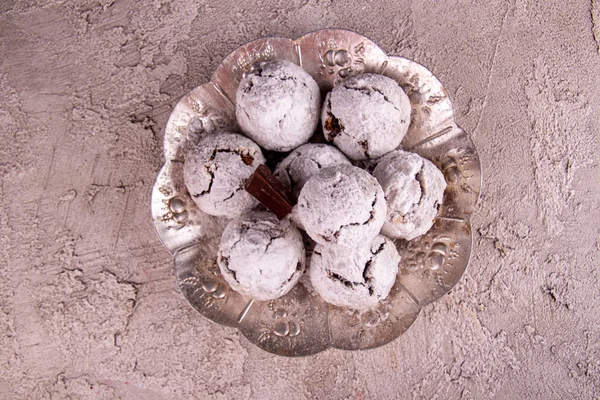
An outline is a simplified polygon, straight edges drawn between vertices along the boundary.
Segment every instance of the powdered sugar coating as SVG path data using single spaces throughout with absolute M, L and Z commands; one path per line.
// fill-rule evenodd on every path
M 315 174 L 323 168 L 340 164 L 352 165 L 344 154 L 335 147 L 325 144 L 318 144 L 310 143 L 301 146 L 292 151 L 287 157 L 280 162 L 274 172 L 275 176 L 285 185 L 291 190 L 296 197 L 298 196 L 305 183 Z
M 387 204 L 387 216 L 382 232 L 391 237 L 411 240 L 425 233 L 432 227 L 439 208 L 443 201 L 443 194 L 446 187 L 446 182 L 443 174 L 434 164 L 414 153 L 397 150 L 383 157 L 378 163 L 372 174 L 381 185 L 384 191 Z
M 359 168 L 347 165 L 337 165 L 332 167 L 325 168 L 309 179 L 302 189 L 298 200 L 297 213 L 305 230 L 312 239 L 321 244 L 335 244 L 349 246 L 355 246 L 370 240 L 378 234 L 385 219 L 386 207 L 383 191 L 376 179 L 367 172 Z
M 327 140 L 331 141 L 351 159 L 358 160 L 378 158 L 397 148 L 407 132 L 410 122 L 411 107 L 408 97 L 397 83 L 392 79 L 382 75 L 370 74 L 360 74 L 349 77 L 343 81 L 327 94 L 322 111 L 321 118 L 324 134 Z
M 326 302 L 342 307 L 361 309 L 373 307 L 380 301 L 386 298 L 395 282 L 398 271 L 398 266 L 401 259 L 393 242 L 382 235 L 378 235 L 366 245 L 355 248 L 349 248 L 338 246 L 328 246 L 316 245 L 311 258 L 310 273 L 311 282 L 314 288 Z
M 292 210 L 285 218 L 287 219 L 295 226 L 299 229 L 304 231 L 305 229 L 299 216 L 298 209 L 299 209 L 297 204 L 293 206 Z
M 301 233 L 286 220 L 278 220 L 275 215 L 269 212 L 249 212 L 231 221 L 227 226 L 222 236 L 219 248 L 217 260 L 221 272 L 224 278 L 233 289 L 242 294 L 258 300 L 271 300 L 282 296 L 289 292 L 299 280 L 305 269 L 305 252 Z
M 186 155 L 184 167 L 184 180 L 191 197 L 201 210 L 210 215 L 227 217 L 232 218 L 254 207 L 259 203 L 243 189 L 247 180 L 258 166 L 266 161 L 257 144 L 242 135 L 224 132 L 203 136 L 196 145 L 189 149 Z
M 321 100 L 319 87 L 312 77 L 300 67 L 288 61 L 278 60 L 259 64 L 241 80 L 236 95 L 236 117 L 239 125 L 244 133 L 265 149 L 279 151 L 288 151 L 307 142 L 314 132 L 318 122 Z

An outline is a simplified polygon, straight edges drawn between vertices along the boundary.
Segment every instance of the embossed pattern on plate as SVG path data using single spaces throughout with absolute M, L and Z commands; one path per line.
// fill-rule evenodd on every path
M 217 323 L 229 326 L 238 326 L 239 317 L 245 311 L 245 307 L 251 300 L 230 288 L 223 278 L 216 262 L 216 257 L 219 241 L 214 238 L 206 240 L 201 243 L 188 246 L 177 251 L 174 257 L 176 279 L 184 296 L 195 309 L 207 318 Z
M 196 88 L 182 98 L 173 109 L 165 127 L 163 152 L 166 162 L 174 160 L 183 161 L 183 150 L 187 140 L 194 140 L 204 134 L 222 130 L 234 132 L 238 130 L 235 115 L 235 108 L 219 91 L 211 81 Z
M 200 211 L 189 195 L 183 180 L 183 162 L 172 162 L 164 165 L 160 170 L 152 192 L 151 210 L 154 224 L 160 238 L 169 251 L 173 253 L 179 249 L 203 239 L 220 235 L 228 221 L 224 219 L 211 216 Z
M 326 29 L 309 33 L 296 40 L 301 58 L 301 66 L 312 75 L 322 90 L 329 90 L 338 82 L 351 75 L 364 72 L 379 73 L 385 66 L 387 59 L 386 53 L 370 40 L 363 36 L 351 31 L 331 29 Z
M 444 174 L 447 185 L 444 195 L 444 201 L 437 217 L 458 218 L 467 220 L 474 211 L 480 195 L 482 177 L 479 157 L 471 138 L 463 131 L 459 129 L 457 136 L 453 134 L 450 139 L 435 145 L 432 141 L 422 145 L 413 150 L 423 157 L 432 161 Z
M 173 111 L 165 128 L 164 145 L 165 164 L 158 174 L 152 193 L 151 211 L 156 230 L 164 245 L 174 254 L 175 276 L 184 296 L 201 315 L 220 324 L 237 327 L 252 343 L 267 351 L 284 356 L 300 356 L 318 353 L 329 347 L 352 350 L 381 346 L 402 334 L 416 320 L 422 306 L 438 299 L 457 283 L 468 264 L 471 250 L 470 216 L 475 208 L 481 188 L 481 171 L 477 152 L 469 136 L 455 124 L 451 102 L 441 83 L 424 66 L 400 57 L 389 57 L 374 43 L 357 33 L 343 30 L 322 30 L 310 33 L 294 41 L 281 38 L 264 38 L 246 44 L 228 55 L 215 72 L 212 81 L 197 88 L 182 98 Z M 396 283 L 388 298 L 373 309 L 359 313 L 326 304 L 312 292 L 305 276 L 289 294 L 270 302 L 254 301 L 230 289 L 220 274 L 215 261 L 218 243 L 228 220 L 209 216 L 200 211 L 188 194 L 183 179 L 184 148 L 202 135 L 220 129 L 236 130 L 235 113 L 235 92 L 240 79 L 257 61 L 287 59 L 300 65 L 316 79 L 322 89 L 328 89 L 348 75 L 363 72 L 382 73 L 396 80 L 409 95 L 413 109 L 409 131 L 402 143 L 403 148 L 416 152 L 434 162 L 444 173 L 448 186 L 444 194 L 444 202 L 434 226 L 427 234 L 412 241 L 396 240 L 402 259 Z M 310 258 L 310 245 L 306 253 Z
M 424 235 L 413 241 L 400 240 L 396 242 L 401 258 L 400 271 L 398 281 L 421 305 L 425 305 L 438 299 L 449 291 L 459 280 L 466 268 L 470 258 L 472 242 L 470 223 L 465 221 L 438 218 L 431 230 Z
M 391 341 L 407 330 L 417 318 L 421 308 L 407 291 L 397 281 L 386 299 L 378 304 L 375 308 L 360 312 L 329 305 L 329 322 L 331 342 L 332 347 L 348 350 L 355 350 L 373 348 L 383 345 Z
M 458 129 L 454 122 L 454 117 L 452 104 L 448 95 L 441 83 L 431 72 L 421 65 L 405 58 L 390 56 L 383 74 L 396 80 L 409 97 L 411 104 L 411 123 L 402 143 L 403 148 L 410 150 L 427 141 L 438 140 Z
M 243 335 L 262 349 L 277 354 L 288 356 L 304 356 L 318 353 L 328 348 L 330 344 L 328 333 L 327 306 L 317 295 L 313 294 L 302 284 L 298 284 L 287 295 L 268 302 L 255 301 L 247 315 L 239 324 L 239 328 Z

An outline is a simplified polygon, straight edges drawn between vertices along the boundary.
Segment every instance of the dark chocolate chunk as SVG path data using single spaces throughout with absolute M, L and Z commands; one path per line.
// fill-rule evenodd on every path
M 246 184 L 245 189 L 263 205 L 277 216 L 277 218 L 282 219 L 292 211 L 292 208 L 296 201 L 292 195 L 274 175 L 266 165 L 261 164 L 250 177 Z

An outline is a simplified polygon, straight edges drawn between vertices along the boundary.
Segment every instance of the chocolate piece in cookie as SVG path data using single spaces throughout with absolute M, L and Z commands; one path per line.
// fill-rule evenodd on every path
M 292 207 L 296 204 L 295 200 L 286 188 L 269 169 L 266 165 L 261 164 L 251 176 L 245 187 L 246 191 L 259 201 L 263 205 L 280 219 L 284 218 L 292 211 Z

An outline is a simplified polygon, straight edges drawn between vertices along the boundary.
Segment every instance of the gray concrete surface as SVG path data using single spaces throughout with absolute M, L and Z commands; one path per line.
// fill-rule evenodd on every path
M 0 13 L 0 399 L 475 399 L 597 399 L 600 395 L 600 292 L 599 288 L 600 220 L 600 4 L 599 0 L 382 1 L 373 3 L 332 0 L 255 1 L 1 0 Z M 466 275 L 450 294 L 426 309 L 409 331 L 386 347 L 361 352 L 329 351 L 310 358 L 289 359 L 273 356 L 250 345 L 236 330 L 218 326 L 200 317 L 187 304 L 174 283 L 170 256 L 157 240 L 149 216 L 149 193 L 161 160 L 161 131 L 173 103 L 188 90 L 206 81 L 215 67 L 229 51 L 249 40 L 268 35 L 296 36 L 323 27 L 349 28 L 369 36 L 390 54 L 406 56 L 429 67 L 445 84 L 455 104 L 459 124 L 471 134 L 480 152 L 484 173 L 483 196 L 473 220 L 474 254 Z

